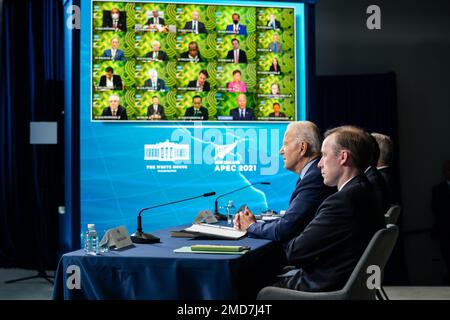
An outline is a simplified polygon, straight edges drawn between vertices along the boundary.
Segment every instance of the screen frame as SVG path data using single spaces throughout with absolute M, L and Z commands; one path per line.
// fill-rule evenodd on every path
M 90 81 L 89 85 L 90 119 L 90 123 L 137 123 L 145 125 L 149 124 L 154 125 L 172 125 L 177 126 L 182 125 L 187 126 L 202 123 L 209 125 L 221 125 L 232 124 L 238 122 L 244 124 L 271 124 L 290 123 L 306 119 L 309 95 L 308 90 L 309 78 L 308 47 L 308 13 L 309 1 L 288 1 L 277 2 L 261 0 L 256 1 L 250 0 L 216 0 L 213 5 L 222 6 L 227 6 L 231 5 L 253 7 L 263 6 L 263 7 L 286 8 L 294 10 L 294 37 L 300 38 L 298 40 L 294 39 L 295 43 L 294 50 L 294 69 L 295 92 L 294 96 L 295 116 L 293 120 L 245 120 L 241 121 L 229 120 L 185 120 L 181 119 L 165 120 L 137 120 L 93 119 L 93 100 L 94 86 L 92 77 L 94 64 L 93 43 L 93 38 L 94 32 L 92 15 L 94 2 L 143 3 L 185 4 L 190 5 L 194 4 L 203 5 L 212 4 L 206 0 L 186 0 L 182 1 L 172 0 L 164 0 L 155 2 L 151 2 L 144 0 L 85 0 L 81 2 L 89 2 L 89 7 L 88 9 L 91 19 L 85 23 L 90 31 L 89 59 L 90 63 Z M 80 83 L 81 96 L 83 94 L 83 89 L 86 84 Z M 298 70 L 304 70 L 303 82 L 298 80 L 303 76 Z

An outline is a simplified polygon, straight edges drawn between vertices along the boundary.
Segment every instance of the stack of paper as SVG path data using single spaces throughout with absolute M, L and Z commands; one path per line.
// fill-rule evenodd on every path
M 246 235 L 246 231 L 240 231 L 230 227 L 200 223 L 202 224 L 193 224 L 191 227 L 184 229 L 185 231 L 203 235 L 212 237 L 216 238 L 227 239 L 238 239 Z

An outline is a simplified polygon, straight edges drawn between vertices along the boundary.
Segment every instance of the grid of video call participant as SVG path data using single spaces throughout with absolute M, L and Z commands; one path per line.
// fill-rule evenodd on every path
M 296 120 L 295 101 L 294 16 L 292 8 L 246 7 L 151 3 L 117 2 L 93 2 L 93 91 L 92 120 L 190 121 L 257 121 Z

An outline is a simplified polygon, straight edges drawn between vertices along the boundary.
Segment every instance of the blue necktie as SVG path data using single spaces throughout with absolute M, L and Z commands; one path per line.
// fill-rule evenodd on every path
M 243 120 L 244 118 L 244 113 L 241 109 L 240 114 L 240 120 Z

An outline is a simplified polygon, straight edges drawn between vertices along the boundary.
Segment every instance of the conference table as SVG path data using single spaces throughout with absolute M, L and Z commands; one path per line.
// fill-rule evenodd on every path
M 76 300 L 80 299 L 99 300 L 121 299 L 130 300 L 221 300 L 254 299 L 260 289 L 275 282 L 276 276 L 285 264 L 285 258 L 280 244 L 267 240 L 244 237 L 238 240 L 175 238 L 170 236 L 170 231 L 182 229 L 190 225 L 184 225 L 151 232 L 161 239 L 161 243 L 151 244 L 136 244 L 123 250 L 114 250 L 94 256 L 85 254 L 83 249 L 64 254 L 61 258 L 56 271 L 53 300 Z M 252 249 L 244 254 L 176 253 L 173 249 L 197 244 L 246 245 Z

